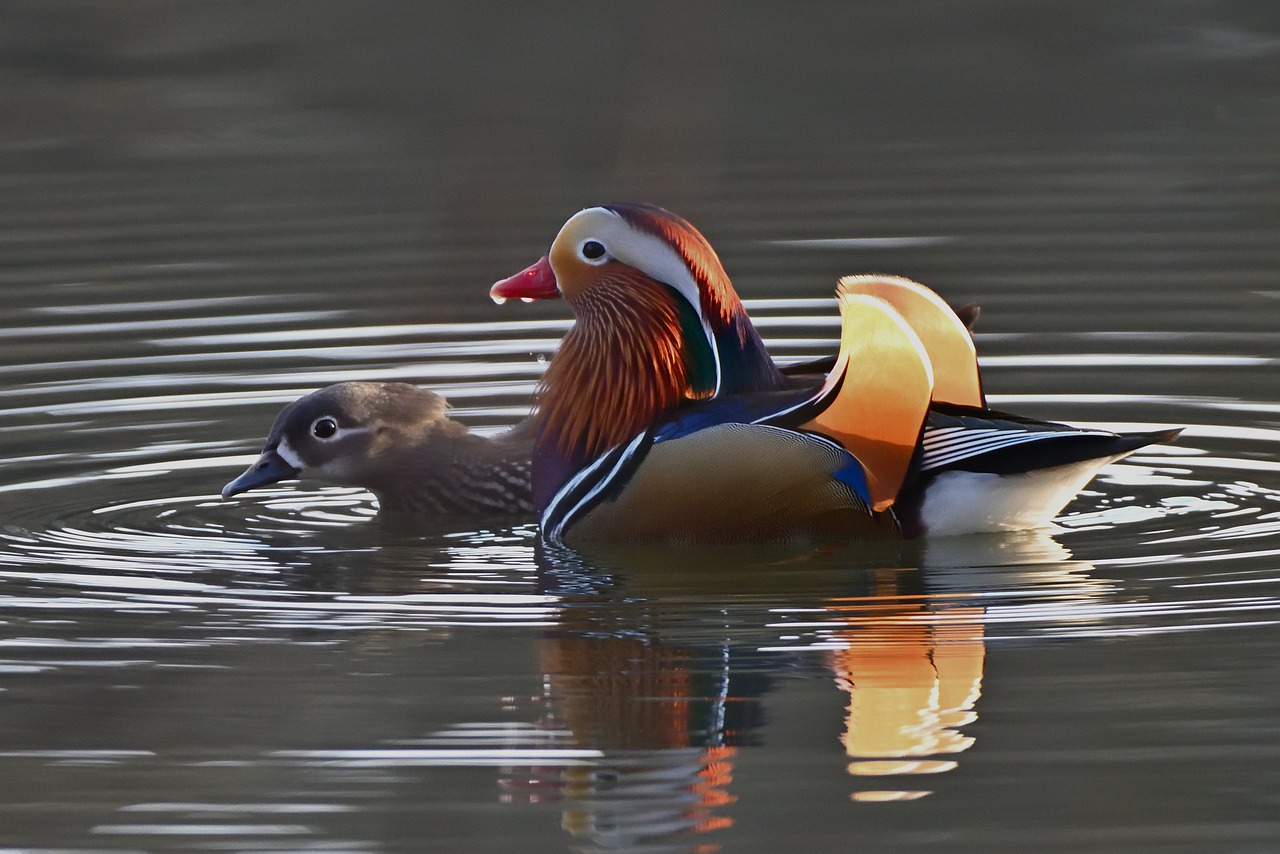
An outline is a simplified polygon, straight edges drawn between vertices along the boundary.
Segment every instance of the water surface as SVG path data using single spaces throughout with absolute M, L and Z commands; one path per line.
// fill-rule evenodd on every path
M 977 1 L 913 12 L 660 6 L 444 11 L 404 4 L 15 4 L 0 15 L 0 276 L 0 847 L 17 851 L 608 851 L 947 850 L 1272 851 L 1279 841 L 1280 654 L 1280 336 L 1278 29 L 1268 4 L 1016 4 Z M 463 421 L 488 432 L 516 422 L 569 319 L 563 305 L 490 305 L 486 286 L 541 255 L 563 219 L 583 205 L 624 198 L 658 201 L 688 216 L 713 240 L 775 353 L 784 361 L 831 352 L 838 334 L 831 290 L 839 274 L 881 270 L 925 280 L 954 303 L 981 302 L 977 342 L 993 404 L 1032 415 L 1122 430 L 1186 425 L 1183 439 L 1107 468 L 1049 531 L 863 548 L 547 550 L 531 524 L 482 520 L 387 527 L 362 491 L 290 483 L 221 502 L 217 491 L 252 459 L 278 407 L 339 379 L 403 379 L 445 392 Z

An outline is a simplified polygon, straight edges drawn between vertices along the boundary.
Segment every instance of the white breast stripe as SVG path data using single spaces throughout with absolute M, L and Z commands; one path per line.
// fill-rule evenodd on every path
M 622 467 L 628 463 L 648 433 L 642 432 L 633 439 L 622 452 L 612 469 L 598 481 L 580 501 L 564 513 L 557 522 L 554 517 L 560 503 L 571 490 L 603 465 L 611 452 L 606 452 L 576 476 L 556 494 L 544 515 L 544 534 L 550 542 L 559 544 L 563 542 L 563 536 L 566 528 L 584 507 L 589 508 L 598 494 L 610 485 Z M 553 522 L 551 530 L 546 530 L 546 521 Z
M 951 427 L 926 430 L 922 442 L 924 453 L 921 469 L 926 471 L 1002 449 L 1027 443 L 1083 436 L 1111 436 L 1103 431 L 1030 431 L 995 428 L 975 428 Z
M 560 504 L 566 497 L 573 490 L 603 464 L 606 454 L 599 457 L 590 464 L 577 472 L 552 498 L 542 513 L 541 520 L 545 526 L 546 521 L 554 520 L 560 514 Z

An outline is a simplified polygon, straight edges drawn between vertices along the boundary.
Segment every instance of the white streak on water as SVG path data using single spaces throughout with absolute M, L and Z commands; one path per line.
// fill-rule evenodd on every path
M 825 250 L 830 249 L 864 249 L 909 248 L 939 245 L 954 242 L 958 238 L 951 236 L 888 236 L 882 237 L 799 239 L 785 239 L 761 241 L 766 245 L 782 247 Z

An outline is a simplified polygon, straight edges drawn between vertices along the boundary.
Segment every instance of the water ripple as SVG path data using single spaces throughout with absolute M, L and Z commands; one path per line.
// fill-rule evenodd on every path
M 14 506 L 0 534 L 0 597 L 25 613 L 71 614 L 113 610 L 197 614 L 205 627 L 351 632 L 556 625 L 576 595 L 618 588 L 690 603 L 691 612 L 667 620 L 688 638 L 712 639 L 727 624 L 702 612 L 707 597 L 740 609 L 727 619 L 765 651 L 843 648 L 849 631 L 881 631 L 884 608 L 913 608 L 908 598 L 885 592 L 835 605 L 819 593 L 872 560 L 851 550 L 788 557 L 813 574 L 814 585 L 796 600 L 794 567 L 783 585 L 700 591 L 675 571 L 659 579 L 644 560 L 606 572 L 562 563 L 537 549 L 533 526 L 453 530 L 445 524 L 404 531 L 379 522 L 372 497 L 357 489 L 284 485 L 221 502 L 217 487 L 251 461 L 276 407 L 330 381 L 400 379 L 440 389 L 456 403 L 455 413 L 482 431 L 498 430 L 526 414 L 533 385 L 570 320 L 514 314 L 500 321 L 316 325 L 317 321 L 351 316 L 351 309 L 295 303 L 281 312 L 281 300 L 209 297 L 180 300 L 140 299 L 36 307 L 42 323 L 15 327 L 24 335 L 42 333 L 45 319 L 67 319 L 68 347 L 0 367 L 13 380 L 40 379 L 0 391 L 0 431 L 9 438 L 0 490 Z M 1192 629 L 1270 619 L 1270 575 L 1257 566 L 1280 550 L 1280 431 L 1269 424 L 1275 402 L 1246 396 L 1075 390 L 1070 386 L 992 396 L 992 404 L 1118 430 L 1187 426 L 1180 445 L 1147 449 L 1103 473 L 1065 512 L 1053 537 L 937 542 L 892 558 L 891 566 L 926 573 L 928 607 L 909 618 L 936 627 L 947 626 L 951 611 L 978 604 L 984 626 L 1026 636 Z M 1121 367 L 1157 379 L 1187 370 L 1263 372 L 1276 362 L 1267 339 L 1197 330 L 1184 335 L 978 333 L 984 366 L 996 373 L 1112 371 Z M 837 325 L 835 301 L 826 297 L 749 299 L 748 306 L 784 362 L 831 350 Z M 1207 573 L 1254 572 L 1227 579 L 1221 600 L 1189 598 L 1189 587 L 1158 588 L 1150 570 L 1204 566 Z M 82 446 L 50 451 L 43 439 L 51 421 Z M 136 336 L 132 347 L 102 349 L 94 342 L 121 335 Z M 758 555 L 746 561 L 760 578 L 776 572 Z M 834 248 L 828 243 L 782 241 L 775 248 Z M 826 615 L 809 624 L 796 615 L 811 611 Z

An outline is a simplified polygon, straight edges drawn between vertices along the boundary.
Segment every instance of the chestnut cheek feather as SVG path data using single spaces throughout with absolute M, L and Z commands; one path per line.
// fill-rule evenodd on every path
M 544 438 L 565 453 L 576 451 L 588 459 L 629 438 L 678 405 L 687 393 L 687 385 L 678 312 L 665 288 L 634 270 L 625 267 L 594 283 L 577 306 L 578 321 L 566 336 L 540 384 L 538 415 Z

